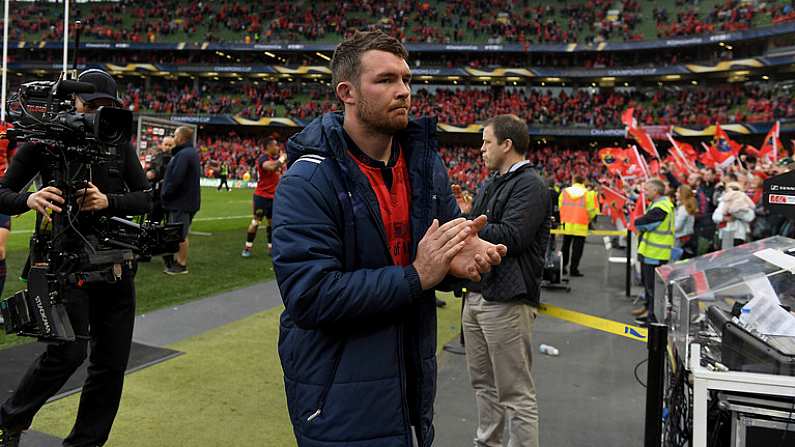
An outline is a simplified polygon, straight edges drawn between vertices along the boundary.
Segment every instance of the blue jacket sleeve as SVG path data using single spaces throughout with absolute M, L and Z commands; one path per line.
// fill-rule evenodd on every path
M 284 176 L 278 186 L 274 202 L 273 225 L 273 255 L 274 267 L 283 300 L 290 316 L 297 326 L 306 329 L 339 329 L 400 313 L 415 298 L 421 295 L 418 277 L 413 267 L 390 266 L 374 269 L 361 269 L 349 272 L 344 271 L 343 242 L 336 223 L 339 204 L 333 194 L 324 194 L 305 178 L 298 176 Z
M 660 208 L 652 208 L 645 214 L 636 220 L 635 223 L 636 227 L 641 231 L 651 231 L 658 227 L 665 219 L 667 217 L 667 213 Z

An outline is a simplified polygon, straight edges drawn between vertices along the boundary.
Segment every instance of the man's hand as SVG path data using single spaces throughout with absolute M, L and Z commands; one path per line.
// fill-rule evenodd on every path
M 461 187 L 457 184 L 453 184 L 451 187 L 452 192 L 457 203 L 462 213 L 466 214 L 471 212 L 472 206 L 472 198 L 469 194 L 464 192 Z
M 415 260 L 412 264 L 418 273 L 423 291 L 430 289 L 439 283 L 447 274 L 450 268 L 450 263 L 454 256 L 463 248 L 470 233 L 470 222 L 463 218 L 458 218 L 450 221 L 440 226 L 438 220 L 434 219 L 432 223 L 419 243 Z
M 99 190 L 96 186 L 89 182 L 87 188 L 77 191 L 76 195 L 76 199 L 81 211 L 97 211 L 108 208 L 109 204 L 107 196 L 99 191 Z
M 480 274 L 490 271 L 492 266 L 499 265 L 502 259 L 507 253 L 507 247 L 501 244 L 496 245 L 483 240 L 479 238 L 478 232 L 485 227 L 487 220 L 486 215 L 482 215 L 470 222 L 471 236 L 466 239 L 464 247 L 458 253 L 451 262 L 450 271 L 451 275 L 461 278 L 465 278 L 477 282 L 481 280 Z
M 52 221 L 46 210 L 50 209 L 54 212 L 60 213 L 63 210 L 55 204 L 63 205 L 64 201 L 60 190 L 52 186 L 48 186 L 35 193 L 31 194 L 28 198 L 26 203 L 29 209 L 35 210 L 44 216 L 47 221 Z

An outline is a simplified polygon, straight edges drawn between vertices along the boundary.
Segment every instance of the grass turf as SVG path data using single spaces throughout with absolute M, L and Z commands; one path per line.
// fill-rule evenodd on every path
M 287 412 L 280 365 L 276 351 L 281 306 L 169 346 L 187 354 L 133 374 L 127 377 L 120 410 L 107 445 L 123 447 L 130 446 L 160 447 L 180 445 L 217 446 L 295 446 Z M 35 418 L 33 429 L 64 438 L 72 428 L 79 396 L 74 395 L 45 406 Z M 448 306 L 438 311 L 439 346 L 456 336 L 459 329 L 460 301 L 447 295 Z
M 251 190 L 233 190 L 229 192 L 219 192 L 212 188 L 202 188 L 202 206 L 194 221 L 192 231 L 198 233 L 190 236 L 189 274 L 171 277 L 164 275 L 161 259 L 155 259 L 149 263 L 141 263 L 136 279 L 137 297 L 137 310 L 139 314 L 274 278 L 270 258 L 265 253 L 266 240 L 263 226 L 255 243 L 254 257 L 245 259 L 240 256 L 245 240 L 246 229 L 251 219 Z M 13 220 L 12 229 L 7 246 L 7 263 L 8 275 L 3 296 L 7 297 L 26 286 L 18 277 L 27 255 L 27 245 L 33 226 L 34 216 L 31 211 Z M 30 341 L 30 339 L 3 334 L 0 330 L 0 347 Z

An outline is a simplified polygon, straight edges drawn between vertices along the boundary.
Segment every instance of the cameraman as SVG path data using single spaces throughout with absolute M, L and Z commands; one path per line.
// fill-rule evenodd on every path
M 120 401 L 124 376 L 130 351 L 135 311 L 134 264 L 123 264 L 120 278 L 115 282 L 86 284 L 82 288 L 70 287 L 62 289 L 68 312 L 77 340 L 48 346 L 29 368 L 11 397 L 0 408 L 0 447 L 18 446 L 21 432 L 29 427 L 36 413 L 46 401 L 58 391 L 85 359 L 89 340 L 91 344 L 88 372 L 83 388 L 74 428 L 64 441 L 63 446 L 102 446 L 108 438 Z M 87 237 L 91 237 L 96 216 L 123 216 L 144 214 L 151 208 L 151 190 L 134 149 L 128 142 L 117 146 L 118 158 L 108 163 L 94 164 L 89 168 L 87 188 L 77 191 L 76 202 L 81 209 L 73 225 Z M 47 186 L 35 193 L 20 191 L 34 176 L 41 173 L 43 185 L 51 184 L 56 173 L 50 172 L 44 148 L 34 144 L 24 144 L 18 150 L 0 184 L 0 213 L 18 215 L 30 209 L 38 211 L 37 222 L 51 222 L 48 212 L 61 213 L 65 206 L 61 191 L 53 186 Z M 75 102 L 77 112 L 92 112 L 101 106 L 119 106 L 116 83 L 108 73 L 93 68 L 80 74 L 79 81 L 94 84 L 95 93 L 78 95 Z M 63 242 L 79 248 L 81 240 L 71 241 L 68 235 Z M 78 163 L 68 162 L 71 173 L 80 168 Z

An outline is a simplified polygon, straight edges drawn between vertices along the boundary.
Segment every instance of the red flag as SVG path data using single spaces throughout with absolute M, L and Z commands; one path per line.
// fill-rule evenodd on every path
M 600 199 L 603 205 L 603 209 L 605 210 L 605 214 L 610 214 L 611 212 L 620 211 L 623 215 L 623 209 L 628 201 L 627 197 L 626 197 L 618 191 L 606 186 L 601 186 L 600 191 Z
M 760 150 L 751 145 L 746 144 L 744 147 L 743 151 L 748 155 L 749 155 L 758 159 L 762 157 L 761 156 Z
M 622 174 L 625 168 L 624 161 L 624 150 L 620 148 L 603 148 L 599 150 L 598 155 L 603 163 L 612 174 Z
M 629 127 L 628 132 L 638 143 L 643 150 L 650 155 L 656 159 L 661 159 L 655 145 L 651 137 L 642 129 L 638 127 Z
M 688 169 L 681 159 L 672 152 L 664 160 L 670 171 L 673 176 L 681 183 L 685 183 L 688 175 Z
M 691 145 L 674 140 L 670 133 L 667 136 L 672 145 L 672 149 L 670 153 L 677 161 L 677 163 L 683 165 L 687 172 L 691 172 L 697 170 L 694 161 L 697 157 L 696 150 Z
M 771 158 L 775 162 L 777 162 L 779 158 L 779 153 L 781 149 L 781 142 L 779 138 L 780 129 L 780 125 L 778 121 L 776 122 L 766 136 L 762 146 L 759 151 L 760 156 Z
M 645 198 L 643 192 L 641 191 L 633 206 L 629 219 L 629 229 L 634 232 L 637 230 L 635 223 L 636 219 L 642 217 L 645 213 Z
M 695 160 L 698 155 L 698 151 L 691 145 L 685 142 L 677 141 L 676 144 L 680 151 L 686 156 L 686 160 L 691 162 Z
M 733 163 L 743 146 L 731 140 L 728 136 L 725 131 L 721 130 L 720 123 L 716 124 L 715 134 L 712 145 L 709 149 L 712 157 L 719 166 L 723 168 Z
M 703 143 L 702 144 L 706 150 L 706 151 L 699 155 L 699 161 L 706 167 L 710 168 L 714 168 L 717 164 L 712 155 L 710 148 Z
M 634 117 L 634 108 L 628 108 L 622 113 L 621 122 L 628 128 L 633 128 L 637 126 L 637 123 Z
M 660 175 L 660 164 L 659 160 L 653 160 L 648 163 L 648 167 L 650 175 L 655 177 L 659 177 Z
M 637 148 L 634 144 L 631 148 L 626 151 L 630 157 L 631 161 L 640 170 L 640 174 L 647 178 L 649 177 L 649 170 L 644 157 L 638 152 Z

